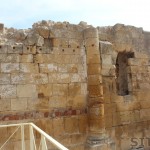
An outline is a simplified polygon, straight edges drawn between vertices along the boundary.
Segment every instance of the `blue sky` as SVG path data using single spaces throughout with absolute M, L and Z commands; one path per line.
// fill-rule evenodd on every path
M 95 26 L 104 26 L 113 25 L 117 23 L 122 23 L 128 25 L 133 25 L 139 27 L 143 27 L 144 30 L 150 31 L 150 1 L 148 0 L 2 0 L 0 7 L 0 22 L 5 24 L 6 27 L 25 28 L 31 28 L 33 23 L 41 20 L 66 21 L 72 23 L 77 24 L 81 21 L 84 21 Z

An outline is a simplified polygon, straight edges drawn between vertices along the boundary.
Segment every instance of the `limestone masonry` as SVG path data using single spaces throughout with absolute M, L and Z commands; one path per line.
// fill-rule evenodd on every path
M 41 21 L 33 24 L 32 29 L 20 30 L 12 28 L 7 28 L 0 24 L 0 124 L 5 124 L 25 122 L 33 122 L 38 126 L 65 146 L 71 150 L 128 150 L 140 148 L 141 143 L 134 144 L 132 140 L 136 141 L 142 138 L 150 138 L 150 32 L 145 32 L 142 28 L 138 28 L 131 26 L 126 26 L 122 24 L 117 24 L 113 26 L 95 28 L 82 21 L 77 25 L 66 22 Z M 18 150 L 21 145 L 19 145 L 20 138 L 19 134 L 15 134 L 5 149 L 8 150 Z M 0 145 L 4 142 L 13 131 L 13 128 L 9 129 L 0 129 Z M 142 144 L 145 148 L 150 148 L 150 143 L 146 140 Z M 29 140 L 26 136 L 26 144 L 29 145 Z M 49 150 L 55 150 L 52 146 Z M 36 138 L 39 138 L 38 133 Z

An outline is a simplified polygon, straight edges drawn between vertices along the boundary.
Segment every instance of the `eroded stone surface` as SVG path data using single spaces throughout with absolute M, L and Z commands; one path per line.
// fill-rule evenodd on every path
M 72 24 L 65 22 L 41 21 L 34 24 L 31 29 L 19 30 L 12 28 L 7 28 L 2 24 L 0 24 L 0 123 L 32 121 L 36 123 L 40 127 L 70 149 L 72 150 L 79 149 L 83 150 L 91 149 L 96 150 L 100 149 L 104 150 L 112 150 L 116 147 L 117 150 L 121 150 L 130 149 L 129 139 L 133 137 L 140 138 L 144 136 L 149 136 L 150 105 L 149 100 L 150 96 L 149 92 L 150 86 L 150 52 L 150 33 L 145 31 L 141 28 L 119 24 L 112 26 L 95 28 L 82 21 L 77 25 Z M 16 136 L 13 140 L 13 144 L 8 145 L 8 149 L 18 149 L 20 145 L 18 144 L 19 135 L 14 135 Z M 0 131 L 0 134 L 6 135 L 12 130 Z M 89 143 L 85 146 L 87 138 Z M 4 140 L 1 136 L 0 140 Z

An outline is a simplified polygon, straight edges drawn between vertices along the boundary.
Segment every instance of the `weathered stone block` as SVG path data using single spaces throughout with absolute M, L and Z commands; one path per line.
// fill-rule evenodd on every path
M 50 64 L 39 64 L 39 68 L 41 73 L 48 73 L 57 72 L 58 66 L 57 68 L 57 64 L 52 64 L 54 63 Z
M 45 84 L 41 85 L 37 85 L 37 91 L 39 96 L 44 97 L 48 97 L 52 96 L 52 84 Z
M 10 84 L 10 74 L 6 74 L 0 73 L 0 84 Z
M 19 54 L 0 54 L 0 62 L 7 63 L 18 63 L 19 61 Z
M 89 107 L 97 107 L 99 105 L 104 103 L 105 101 L 105 100 L 102 96 L 100 97 L 88 97 L 88 103 Z
M 64 64 L 58 64 L 58 72 L 63 73 L 67 73 L 69 69 L 68 70 L 68 65 Z M 73 69 L 72 68 L 72 70 L 73 70 Z M 74 68 L 74 70 L 75 70 L 75 69 Z
M 42 110 L 40 109 L 48 110 L 49 108 L 49 98 L 47 97 L 39 97 L 36 101 L 32 101 L 32 104 L 30 103 L 32 106 L 33 107 L 29 106 L 29 102 L 28 104 L 28 106 L 32 111 L 34 107 L 36 111 L 37 110 Z M 39 95 L 38 94 L 38 96 L 39 96 Z M 41 115 L 42 115 L 42 114 L 41 113 Z M 43 117 L 44 117 L 44 116 L 43 115 Z
M 112 43 L 111 43 L 107 41 L 100 41 L 100 49 L 102 54 L 112 54 L 113 52 Z
M 38 34 L 44 38 L 49 38 L 50 32 L 49 28 L 45 26 L 41 26 L 34 29 L 38 32 Z
M 31 84 L 28 84 L 24 85 L 17 85 L 17 96 L 20 97 L 37 97 L 37 95 L 36 86 Z
M 138 82 L 130 82 L 132 83 L 128 83 L 128 87 L 129 91 L 134 92 L 134 91 L 138 91 L 139 89 L 139 87 Z
M 72 83 L 74 83 L 83 82 L 81 81 L 85 82 L 81 79 L 81 74 L 76 73 L 72 73 L 71 75 L 70 73 L 70 82 Z
M 7 53 L 7 50 L 8 46 L 6 45 L 0 45 L 0 53 Z
M 38 63 L 53 63 L 54 61 L 54 55 L 50 54 L 37 54 L 34 59 L 35 62 Z
M 115 103 L 105 103 L 104 106 L 105 114 L 111 114 L 116 112 L 117 110 L 117 104 Z
M 26 84 L 35 83 L 34 78 L 33 79 L 32 74 L 26 73 L 12 73 L 11 76 L 11 84 Z
M 52 42 L 53 47 L 59 47 L 68 48 L 69 41 L 67 40 L 69 39 L 63 38 L 54 38 L 53 37 Z
M 118 103 L 117 104 L 117 111 L 121 112 L 122 111 L 136 110 L 139 110 L 140 108 L 140 103 L 136 101 L 126 101 Z
M 71 48 L 81 48 L 83 44 L 83 41 L 82 40 L 74 39 L 69 39 L 69 44 Z
M 60 55 L 61 51 L 60 53 L 60 48 L 58 47 L 51 47 L 50 50 L 50 54 L 59 55 Z
M 65 132 L 64 123 L 64 119 L 62 118 L 56 118 L 54 119 L 53 120 L 53 125 L 54 137 L 58 137 L 56 138 L 63 136 Z
M 98 38 L 98 30 L 95 28 L 91 28 L 93 27 L 89 28 L 88 28 L 84 30 L 84 36 L 85 40 L 87 38 Z
M 58 109 L 62 108 L 66 108 L 67 97 L 65 96 L 51 96 L 49 99 L 49 107 L 52 108 L 60 108 Z
M 7 111 L 11 110 L 11 103 L 10 99 L 1 99 L 0 102 L 0 112 L 3 111 Z M 1 133 L 1 132 L 0 131 L 0 133 Z M 0 137 L 0 139 L 1 139 L 1 138 Z
M 61 42 L 60 47 L 67 48 L 69 44 L 69 40 L 66 38 L 61 38 Z
M 81 78 L 81 82 L 87 82 L 87 74 L 85 73 L 79 73 L 79 74 Z
M 123 112 L 120 112 L 120 120 L 122 124 L 129 124 L 131 121 L 132 115 L 132 111 L 127 111 Z
M 71 56 L 73 55 L 65 55 L 61 54 L 63 55 L 55 55 L 54 58 L 54 62 L 60 64 L 71 64 L 72 62 L 72 58 L 73 60 L 74 62 L 78 63 L 78 59 L 77 59 L 76 55 Z M 74 56 L 76 58 L 73 59 Z
M 38 64 L 34 63 L 20 63 L 20 72 L 27 73 L 38 73 L 39 71 Z
M 39 46 L 43 46 L 44 42 L 44 38 L 37 34 L 29 33 L 27 36 L 26 41 L 26 45 L 30 45 L 33 46 L 34 45 Z
M 0 137 L 1 144 L 2 143 L 4 143 L 8 137 L 7 138 L 8 134 L 8 128 L 1 128 L 0 131 L 0 135 L 4 135 Z M 4 147 L 7 149 L 9 147 Z M 8 146 L 8 145 L 7 144 L 7 146 Z
M 99 55 L 100 54 L 99 49 L 99 47 L 86 47 L 86 50 L 87 56 L 94 55 L 92 54 Z
M 97 38 L 87 38 L 85 41 L 85 46 L 88 47 L 99 47 L 99 39 Z
M 53 95 L 65 95 L 63 96 L 68 95 L 68 84 L 53 84 Z
M 129 58 L 128 61 L 128 65 L 134 66 L 138 66 L 149 65 L 149 60 L 145 58 Z
M 0 85 L 0 97 L 3 98 L 16 98 L 16 86 L 14 85 Z
M 44 38 L 44 46 L 43 46 L 45 50 L 44 51 L 46 52 L 47 51 L 46 49 L 49 49 L 50 51 L 49 51 L 50 53 L 53 52 L 52 41 L 50 38 Z M 45 49 L 45 48 L 47 48 Z M 52 51 L 51 51 L 52 50 Z
M 95 119 L 95 120 L 99 117 L 105 116 L 104 115 L 104 104 L 100 104 L 96 107 L 97 106 L 91 107 L 89 109 L 89 117 L 90 121 L 91 119 Z
M 81 84 L 79 83 L 73 83 L 69 84 L 69 95 L 71 96 L 80 95 L 81 93 Z
M 111 55 L 107 55 L 103 54 L 101 55 L 102 61 L 102 65 L 112 65 L 112 59 Z
M 54 38 L 50 39 L 52 40 L 52 46 L 55 47 L 59 47 L 61 44 L 61 40 L 58 38 Z
M 139 59 L 133 58 L 129 58 L 128 61 L 128 65 L 133 66 L 139 66 L 140 64 Z
M 76 39 L 83 40 L 83 32 L 79 32 L 78 30 L 78 32 L 74 30 L 74 31 L 71 30 L 70 32 L 69 29 L 66 35 L 67 35 L 67 38 L 72 39 Z
M 112 76 L 112 77 L 116 75 L 115 72 L 115 66 L 111 65 L 103 65 L 102 68 L 101 74 L 104 76 Z
M 103 133 L 104 131 L 105 126 L 104 123 L 104 117 L 99 117 L 96 119 L 89 120 L 89 131 L 91 131 L 93 133 L 98 133 L 96 134 L 100 133 Z
M 130 121 L 135 123 L 136 122 L 140 122 L 141 118 L 140 120 L 140 111 L 138 110 L 134 110 L 136 111 L 132 111 L 131 119 L 132 120 Z
M 100 85 L 98 84 L 102 83 L 102 77 L 99 75 L 88 75 L 88 85 Z
M 47 74 L 43 74 L 39 73 L 41 74 L 32 74 L 32 78 L 33 78 L 35 84 L 47 84 L 48 82 L 48 75 Z
M 81 94 L 86 95 L 87 95 L 88 91 L 87 93 L 87 83 L 81 83 Z
M 87 96 L 82 94 L 83 95 L 79 94 L 81 95 L 76 95 L 72 96 L 72 95 L 67 97 L 67 105 L 66 103 L 67 107 L 79 108 L 83 108 L 86 107 L 87 103 Z
M 66 73 L 61 73 L 57 74 L 58 76 L 58 83 L 70 83 L 70 75 Z
M 139 101 L 140 105 L 141 110 L 142 109 L 146 109 L 150 108 L 150 102 L 147 98 L 147 100 L 143 100 Z
M 134 74 L 139 73 L 140 73 L 140 70 L 138 66 L 128 66 L 127 68 L 127 72 L 130 73 L 136 73 Z
M 15 53 L 22 54 L 23 52 L 23 45 L 21 43 L 20 45 L 16 45 L 12 46 L 8 45 L 8 49 L 7 52 L 10 53 Z
M 76 117 L 66 117 L 65 119 L 64 117 L 64 122 L 65 132 L 68 133 L 72 134 L 75 133 L 79 132 L 78 122 L 78 118 Z
M 19 62 L 24 63 L 33 63 L 33 55 L 32 54 L 29 54 L 25 55 L 20 55 L 19 58 Z
M 118 112 L 114 113 L 113 114 L 113 126 L 117 126 L 121 124 L 121 122 L 120 113 Z
M 145 58 L 143 59 L 147 58 L 146 59 L 150 57 L 146 54 L 147 53 L 141 52 L 143 53 L 135 51 L 134 53 L 134 57 L 137 58 Z
M 19 99 L 11 99 L 11 110 L 26 110 L 27 108 L 27 98 L 23 98 Z
M 23 45 L 23 54 L 36 54 L 36 46 L 27 46 Z
M 136 74 L 130 73 L 128 74 L 127 75 L 127 79 L 129 83 L 138 81 L 143 80 L 141 78 L 141 74 Z
M 131 39 L 128 44 L 128 42 L 122 42 L 123 40 L 121 42 L 121 38 L 118 38 L 117 41 L 115 39 L 114 49 L 115 49 L 119 52 L 123 52 L 125 50 L 129 52 L 130 50 L 134 48 L 134 47 L 131 42 Z M 128 38 L 128 40 L 129 40 L 129 39 Z
M 51 119 L 39 119 L 41 120 L 37 120 L 36 125 L 46 132 L 47 134 L 48 132 L 48 134 L 53 136 L 53 120 Z
M 138 83 L 138 85 L 139 89 L 146 90 L 150 89 L 150 84 L 148 83 Z
M 70 54 L 75 55 L 81 55 L 84 51 L 84 50 L 80 48 L 78 48 L 74 49 L 76 48 L 72 49 L 72 53 Z
M 69 135 L 63 135 L 63 138 L 60 138 L 60 143 L 64 145 L 65 145 L 65 147 L 69 148 L 69 145 L 71 145 L 71 135 L 67 134 Z M 52 147 L 54 146 L 49 146 Z
M 100 55 L 96 55 L 92 54 L 94 55 L 88 55 L 87 58 L 87 64 L 98 64 L 99 63 L 100 65 Z
M 19 71 L 19 63 L 1 63 L 1 72 L 8 73 L 20 72 Z
M 107 128 L 111 128 L 113 124 L 113 119 L 112 114 L 109 114 L 105 115 L 105 127 Z
M 71 136 L 72 141 L 71 139 L 72 143 L 72 144 L 76 144 L 76 147 L 73 148 L 73 150 L 84 150 L 84 144 L 86 140 L 86 136 L 83 134 L 76 134 L 74 135 Z
M 37 53 L 45 54 L 49 54 L 51 52 L 50 47 L 47 47 L 43 46 L 41 47 L 37 47 Z
M 32 110 L 33 111 L 33 110 L 37 110 L 40 109 L 43 105 L 41 105 L 41 107 L 40 107 L 40 104 L 42 104 L 41 101 L 42 98 L 38 98 L 38 93 L 36 97 L 31 97 L 29 98 L 29 97 L 27 98 L 27 108 L 28 110 Z M 31 116 L 32 116 L 32 113 L 31 113 Z M 43 99 L 44 99 L 44 98 Z M 47 98 L 48 99 L 48 98 Z M 48 106 L 48 105 L 47 106 Z M 40 107 L 40 108 L 39 108 Z M 43 108 L 42 109 L 43 109 Z
M 58 83 L 58 74 L 54 72 L 53 74 L 53 72 L 48 74 L 49 83 Z
M 88 129 L 88 116 L 86 115 L 80 115 L 79 118 L 79 133 L 87 133 Z
M 73 64 L 83 64 L 83 57 L 79 55 L 69 55 L 67 56 L 71 58 L 69 60 L 68 58 L 68 63 Z M 66 59 L 67 59 L 67 58 L 66 57 Z
M 121 139 L 121 140 L 120 144 L 121 142 L 120 146 L 121 144 L 121 149 L 129 149 L 131 146 L 131 140 L 127 138 Z M 135 149 L 130 149 L 133 150 Z M 139 148 L 138 147 L 138 149 L 139 149 Z
M 140 83 L 143 82 L 143 83 L 148 82 L 149 82 L 149 73 L 140 73 L 136 74 L 132 74 L 131 76 L 133 81 L 136 82 L 136 81 Z M 128 82 L 130 82 L 129 80 Z
M 96 97 L 104 95 L 103 94 L 103 89 L 102 85 L 89 85 L 88 88 L 89 93 L 89 97 Z
M 84 64 L 77 64 L 78 68 L 77 66 L 78 70 L 78 73 L 82 73 L 87 74 L 87 68 L 86 63 L 82 63 Z
M 102 73 L 101 72 L 101 68 L 100 64 L 88 64 L 87 68 L 88 72 L 87 70 L 88 75 L 94 75 Z

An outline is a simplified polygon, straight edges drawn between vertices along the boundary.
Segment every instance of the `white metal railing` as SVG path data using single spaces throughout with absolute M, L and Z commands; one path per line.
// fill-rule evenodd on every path
M 52 149 L 48 147 L 47 142 L 48 141 L 52 144 L 57 148 L 60 150 L 69 150 L 50 136 L 34 124 L 32 123 L 21 123 L 19 124 L 14 124 L 4 125 L 0 125 L 0 128 L 17 127 L 16 128 L 13 133 L 12 133 L 2 145 L 0 145 L 0 150 L 3 150 L 8 143 L 9 141 L 20 128 L 21 130 L 21 134 L 20 132 L 21 138 L 21 150 L 26 150 L 25 139 L 25 129 L 24 131 L 25 126 L 28 126 L 29 128 L 29 134 L 30 146 L 30 150 L 45 150 Z M 40 137 L 40 143 L 38 147 L 37 148 L 36 141 L 34 134 L 34 130 L 38 132 L 41 136 Z

